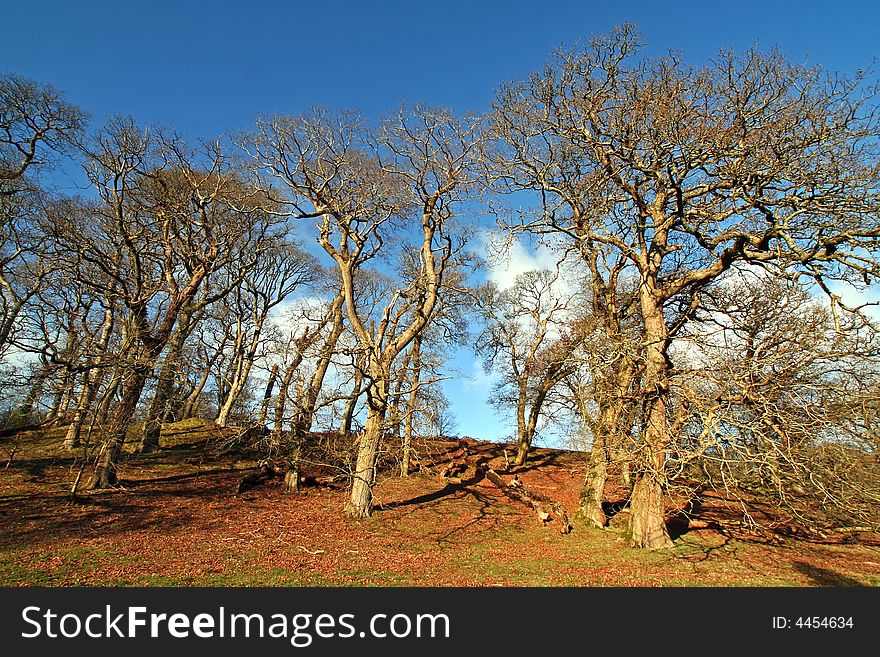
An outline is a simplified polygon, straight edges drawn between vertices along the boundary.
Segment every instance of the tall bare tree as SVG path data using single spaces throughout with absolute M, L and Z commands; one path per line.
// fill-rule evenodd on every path
M 444 111 L 422 108 L 403 110 L 375 131 L 367 131 L 358 117 L 346 113 L 334 118 L 320 111 L 294 119 L 278 118 L 259 124 L 259 132 L 250 147 L 261 170 L 286 188 L 293 216 L 317 218 L 320 244 L 339 266 L 348 322 L 367 358 L 368 375 L 366 428 L 360 442 L 347 513 L 358 518 L 371 514 L 372 494 L 380 442 L 384 436 L 393 362 L 425 327 L 442 290 L 444 272 L 459 246 L 452 235 L 454 207 L 467 198 L 476 180 L 475 164 L 481 153 L 478 123 L 468 119 L 457 119 Z M 358 279 L 366 263 L 380 254 L 397 227 L 399 239 L 410 239 L 420 255 L 417 277 L 405 282 L 389 298 L 377 321 L 371 324 L 356 303 Z
M 273 222 L 263 209 L 265 201 L 232 172 L 219 144 L 207 143 L 199 154 L 177 138 L 139 129 L 131 119 L 114 118 L 94 138 L 89 147 L 87 173 L 101 200 L 94 204 L 94 221 L 73 223 L 58 234 L 60 239 L 111 282 L 127 315 L 132 349 L 121 377 L 121 393 L 91 486 L 106 487 L 116 483 L 116 464 L 147 378 L 174 332 L 179 317 L 213 273 L 234 264 L 236 271 L 245 272 L 269 245 L 268 232 Z M 229 285 L 215 293 L 220 297 L 230 289 Z
M 674 54 L 656 59 L 641 55 L 637 34 L 625 25 L 605 37 L 594 38 L 584 51 L 559 50 L 543 70 L 525 81 L 504 86 L 496 98 L 495 121 L 502 162 L 497 178 L 509 187 L 540 192 L 543 211 L 528 222 L 533 230 L 566 236 L 581 250 L 597 249 L 607 256 L 624 260 L 637 272 L 644 355 L 640 470 L 631 497 L 631 534 L 634 545 L 658 549 L 672 544 L 664 522 L 663 488 L 666 482 L 666 454 L 671 439 L 670 348 L 674 337 L 701 303 L 700 291 L 740 261 L 808 278 L 830 294 L 836 313 L 846 305 L 829 284 L 836 279 L 863 286 L 877 279 L 878 189 L 876 105 L 863 91 L 862 81 L 791 63 L 778 52 L 721 53 L 705 67 L 690 67 Z

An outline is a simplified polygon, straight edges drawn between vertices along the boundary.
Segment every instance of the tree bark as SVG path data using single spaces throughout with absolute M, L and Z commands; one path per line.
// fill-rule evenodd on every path
M 88 409 L 93 399 L 93 394 L 94 388 L 91 382 L 90 371 L 87 370 L 82 376 L 82 385 L 76 408 L 65 436 L 64 447 L 68 450 L 72 450 L 77 449 L 80 445 L 80 436 L 82 424 Z
M 588 527 L 604 528 L 608 521 L 603 508 L 605 484 L 607 480 L 608 454 L 605 435 L 600 434 L 595 436 L 591 452 L 584 484 L 580 498 L 580 513 Z
M 133 369 L 122 385 L 122 396 L 113 414 L 108 435 L 100 454 L 99 461 L 90 484 L 89 488 L 93 490 L 111 487 L 116 485 L 118 481 L 117 472 L 117 464 L 125 441 L 128 428 L 146 382 L 148 370 L 145 366 L 140 366 Z
M 372 512 L 372 491 L 376 478 L 376 467 L 380 444 L 385 430 L 385 413 L 387 407 L 383 401 L 377 399 L 368 405 L 368 415 L 364 431 L 360 441 L 353 478 L 351 494 L 345 506 L 346 514 L 354 518 L 365 518 L 370 516 Z
M 646 475 L 639 478 L 636 483 L 631 498 L 630 507 L 631 511 L 630 530 L 631 541 L 634 547 L 640 547 L 650 549 L 664 549 L 673 545 L 665 523 L 665 519 L 662 488 L 659 479 L 654 476 Z
M 402 449 L 400 471 L 402 477 L 408 477 L 410 468 L 414 419 L 417 404 L 421 370 L 421 347 L 422 337 L 420 333 L 413 341 L 413 345 L 411 349 L 413 373 L 411 380 L 411 388 L 407 403 L 404 420 L 405 425 Z
M 665 524 L 664 515 L 663 486 L 665 482 L 665 449 L 668 443 L 667 420 L 666 408 L 669 394 L 667 378 L 670 367 L 668 351 L 670 341 L 662 307 L 651 279 L 643 280 L 640 291 L 640 303 L 645 329 L 644 408 L 645 426 L 643 439 L 646 453 L 633 489 L 630 502 L 631 511 L 630 535 L 633 546 L 651 549 L 669 548 L 673 544 Z
M 261 426 L 265 425 L 271 398 L 273 394 L 274 386 L 278 376 L 280 368 L 277 363 L 272 366 L 267 384 L 264 393 L 259 414 L 257 423 Z
M 412 355 L 411 349 L 405 353 L 405 354 L 394 381 L 393 390 L 393 394 L 390 395 L 387 416 L 386 428 L 391 431 L 394 438 L 398 440 L 401 438 L 402 418 L 401 410 L 402 394 L 406 379 L 406 375 L 409 368 Z
M 345 410 L 343 414 L 340 426 L 340 434 L 347 435 L 352 432 L 352 428 L 355 410 L 360 396 L 363 392 L 361 389 L 363 378 L 363 374 L 360 363 L 355 367 L 354 378 L 354 384 L 352 392 L 346 404 Z
M 607 524 L 607 518 L 603 510 L 604 490 L 613 451 L 619 448 L 623 436 L 629 433 L 632 421 L 627 399 L 635 374 L 635 363 L 631 357 L 624 353 L 619 360 L 617 365 L 611 368 L 602 378 L 606 379 L 605 385 L 599 387 L 598 400 L 600 404 L 598 421 L 593 428 L 594 440 L 584 484 L 580 499 L 580 513 L 587 525 L 601 528 Z
M 195 325 L 191 322 L 192 311 L 188 310 L 181 313 L 178 328 L 173 334 L 166 348 L 167 353 L 160 372 L 155 392 L 147 411 L 144 424 L 144 431 L 138 451 L 142 453 L 150 453 L 156 451 L 160 448 L 160 438 L 162 422 L 167 413 L 167 408 L 172 396 L 175 378 L 180 365 L 181 356 L 186 340 Z
M 234 365 L 234 370 L 227 394 L 218 412 L 216 423 L 220 426 L 227 426 L 232 409 L 239 398 L 248 380 L 260 342 L 265 315 L 258 318 L 254 326 L 250 342 L 247 348 L 237 355 Z
M 296 359 L 286 367 L 282 381 L 280 385 L 274 409 L 273 429 L 271 435 L 271 442 L 274 447 L 280 445 L 286 406 L 289 394 L 289 388 L 300 361 Z

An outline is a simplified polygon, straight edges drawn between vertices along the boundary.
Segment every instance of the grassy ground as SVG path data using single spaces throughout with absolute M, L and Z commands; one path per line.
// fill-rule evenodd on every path
M 85 494 L 75 501 L 67 494 L 81 462 L 58 448 L 63 430 L 22 436 L 10 460 L 11 444 L 0 466 L 0 585 L 274 586 L 839 586 L 880 585 L 880 548 L 871 535 L 858 543 L 813 542 L 779 535 L 757 537 L 708 529 L 683 533 L 669 551 L 649 552 L 628 548 L 621 529 L 591 530 L 577 525 L 570 535 L 562 535 L 551 525 L 541 526 L 532 513 L 510 502 L 486 479 L 445 480 L 432 470 L 404 479 L 387 476 L 376 489 L 377 512 L 364 522 L 343 518 L 344 486 L 314 486 L 293 497 L 272 482 L 238 495 L 235 491 L 242 474 L 254 465 L 254 461 L 216 449 L 222 437 L 208 424 L 192 421 L 166 427 L 161 452 L 146 456 L 128 455 L 120 470 L 119 489 Z M 519 475 L 528 487 L 557 499 L 572 513 L 583 471 L 583 455 L 540 449 L 531 467 Z M 475 447 L 496 462 L 503 457 L 501 446 L 484 444 Z M 724 503 L 720 497 L 704 513 L 718 513 Z M 436 461 L 441 466 L 444 446 L 438 445 Z

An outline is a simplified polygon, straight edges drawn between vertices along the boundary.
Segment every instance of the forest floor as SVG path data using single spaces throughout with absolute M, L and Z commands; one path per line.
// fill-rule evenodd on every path
M 241 493 L 236 492 L 243 475 L 255 469 L 254 459 L 220 449 L 224 436 L 202 420 L 165 426 L 162 450 L 152 455 L 125 454 L 117 489 L 69 497 L 70 486 L 82 461 L 59 448 L 64 429 L 21 435 L 1 445 L 0 461 L 0 586 L 95 586 L 880 586 L 880 537 L 874 534 L 816 535 L 762 513 L 759 503 L 749 513 L 764 520 L 760 532 L 743 524 L 743 506 L 720 492 L 706 492 L 699 510 L 687 521 L 674 522 L 675 547 L 654 553 L 628 547 L 623 530 L 624 509 L 606 530 L 590 530 L 575 521 L 571 534 L 560 534 L 557 520 L 542 526 L 534 512 L 513 502 L 472 467 L 454 479 L 439 476 L 464 443 L 454 439 L 429 441 L 422 445 L 422 471 L 404 479 L 385 472 L 375 490 L 376 511 L 368 520 L 348 520 L 341 514 L 346 496 L 344 483 L 307 486 L 298 495 L 283 494 L 278 478 Z M 515 474 L 529 490 L 549 496 L 573 514 L 585 467 L 584 453 L 539 448 L 526 466 Z M 500 470 L 508 482 L 514 473 L 504 470 L 504 445 L 467 440 L 467 453 Z

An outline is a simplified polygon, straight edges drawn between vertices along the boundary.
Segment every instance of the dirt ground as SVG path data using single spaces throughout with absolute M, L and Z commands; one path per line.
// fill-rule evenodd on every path
M 283 494 L 278 478 L 241 493 L 235 492 L 243 475 L 254 470 L 255 461 L 217 449 L 221 436 L 207 423 L 190 422 L 167 427 L 160 453 L 144 456 L 128 455 L 120 468 L 120 488 L 72 497 L 67 493 L 82 461 L 56 447 L 61 441 L 54 433 L 23 437 L 0 453 L 0 571 L 1 585 L 291 586 L 880 586 L 880 537 L 873 534 L 811 535 L 789 522 L 762 515 L 759 505 L 750 511 L 760 520 L 760 531 L 743 522 L 743 505 L 721 492 L 707 491 L 698 510 L 687 519 L 669 514 L 676 545 L 670 550 L 650 552 L 628 548 L 623 529 L 624 509 L 605 530 L 590 530 L 577 523 L 569 535 L 560 534 L 557 521 L 541 524 L 533 511 L 515 503 L 472 467 L 455 477 L 439 476 L 463 445 L 455 439 L 423 445 L 423 470 L 404 479 L 385 472 L 375 492 L 376 511 L 368 520 L 348 520 L 341 514 L 346 494 L 344 482 L 307 486 L 297 495 Z M 517 475 L 527 488 L 557 501 L 573 516 L 586 462 L 583 453 L 541 449 Z M 504 445 L 468 441 L 469 460 L 481 459 L 509 481 L 514 473 L 504 470 Z

